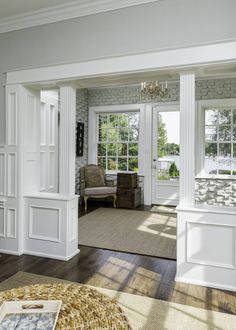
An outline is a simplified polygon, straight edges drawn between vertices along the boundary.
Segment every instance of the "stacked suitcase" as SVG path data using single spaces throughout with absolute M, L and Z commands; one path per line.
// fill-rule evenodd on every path
M 138 187 L 138 180 L 137 173 L 118 173 L 117 176 L 117 207 L 120 208 L 127 208 L 134 209 L 139 206 L 140 206 L 141 202 L 141 188 Z

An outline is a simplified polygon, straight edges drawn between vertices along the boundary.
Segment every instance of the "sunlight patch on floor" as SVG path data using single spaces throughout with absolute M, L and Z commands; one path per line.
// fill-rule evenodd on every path
M 174 231 L 176 227 L 171 224 L 172 219 L 167 216 L 160 216 L 159 220 L 161 221 L 159 222 L 158 222 L 156 217 L 152 215 L 151 215 L 145 219 L 137 228 L 137 230 L 147 233 L 173 239 L 174 238 L 175 240 L 175 234 L 173 234 L 169 232 Z M 158 227 L 155 229 L 151 228 L 149 228 L 154 226 Z

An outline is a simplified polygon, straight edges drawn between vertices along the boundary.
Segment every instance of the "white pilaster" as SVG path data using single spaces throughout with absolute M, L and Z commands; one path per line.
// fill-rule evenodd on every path
M 60 87 L 60 156 L 59 162 L 60 166 L 59 175 L 59 193 L 65 196 L 69 197 L 73 197 L 75 194 L 75 139 L 76 105 L 76 90 L 73 86 L 69 85 Z
M 144 176 L 144 205 L 151 205 L 152 199 L 152 174 L 151 170 L 152 164 L 152 104 L 148 104 L 140 107 L 140 138 L 141 142 L 139 156 L 140 171 Z
M 179 203 L 180 207 L 190 207 L 194 206 L 195 182 L 195 73 L 184 73 L 180 75 L 180 201 Z

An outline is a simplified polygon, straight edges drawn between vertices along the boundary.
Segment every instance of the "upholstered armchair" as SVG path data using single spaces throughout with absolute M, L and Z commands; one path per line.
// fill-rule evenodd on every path
M 103 167 L 96 165 L 91 164 L 80 168 L 80 200 L 84 202 L 85 208 L 85 212 L 87 212 L 87 202 L 88 198 L 100 198 L 113 197 L 113 206 L 116 207 L 116 197 L 117 189 L 114 185 L 114 181 L 109 180 L 109 181 L 106 180 L 105 173 Z

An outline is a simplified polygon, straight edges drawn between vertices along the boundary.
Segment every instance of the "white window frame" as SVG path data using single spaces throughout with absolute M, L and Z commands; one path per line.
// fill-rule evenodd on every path
M 138 155 L 138 160 L 139 168 L 138 175 L 144 175 L 144 170 L 145 162 L 144 157 L 141 156 L 143 153 L 145 146 L 145 140 L 144 136 L 145 128 L 143 124 L 144 120 L 145 112 L 144 114 L 145 109 L 145 105 L 141 104 L 133 104 L 129 105 L 123 105 L 105 106 L 89 107 L 89 117 L 88 140 L 88 164 L 97 164 L 97 138 L 98 134 L 97 115 L 101 114 L 112 113 L 120 113 L 139 112 L 139 131 L 138 150 L 139 148 Z M 115 174 L 120 171 L 111 171 L 107 170 L 105 174 Z
M 211 108 L 215 109 L 223 108 L 221 109 L 228 108 L 236 108 L 236 98 L 230 99 L 224 99 L 204 100 L 198 101 L 197 112 L 197 129 L 196 144 L 197 148 L 196 167 L 196 178 L 205 178 L 228 179 L 235 179 L 236 177 L 235 175 L 210 174 L 206 174 L 204 169 L 205 155 L 205 110 Z

